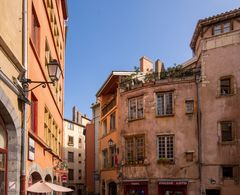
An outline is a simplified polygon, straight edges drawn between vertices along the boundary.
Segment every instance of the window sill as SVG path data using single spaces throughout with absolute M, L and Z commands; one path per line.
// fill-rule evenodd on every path
M 132 122 L 142 120 L 146 118 L 144 117 L 140 118 L 134 119 L 128 119 L 128 122 Z
M 157 162 L 157 164 L 168 164 L 172 165 L 175 164 L 175 161 L 170 159 L 158 159 Z
M 230 94 L 219 94 L 218 93 L 217 98 L 222 98 L 231 97 L 235 95 L 236 95 L 236 93 L 232 93 Z
M 233 145 L 237 144 L 237 140 L 233 140 L 231 141 L 219 141 L 219 144 L 222 145 Z
M 169 117 L 174 117 L 176 115 L 172 114 L 168 114 L 170 115 L 156 115 L 156 118 L 160 118 Z

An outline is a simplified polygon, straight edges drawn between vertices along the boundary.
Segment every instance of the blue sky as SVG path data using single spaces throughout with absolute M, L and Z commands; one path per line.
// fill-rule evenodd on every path
M 191 50 L 189 46 L 197 21 L 200 19 L 240 7 L 240 0 L 141 0 L 68 0 L 68 11 L 69 15 L 65 67 L 65 118 L 71 119 L 71 109 L 75 104 L 80 112 L 91 118 L 91 104 L 96 100 L 95 95 L 97 91 L 101 86 L 112 70 L 133 70 L 134 66 L 139 66 L 139 60 L 143 55 L 149 57 L 153 62 L 158 59 L 164 62 L 165 66 L 171 66 L 175 64 L 179 64 L 191 58 L 192 54 Z

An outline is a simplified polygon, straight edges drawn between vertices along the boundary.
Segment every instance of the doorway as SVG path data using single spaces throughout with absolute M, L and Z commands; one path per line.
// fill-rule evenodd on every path
M 117 195 L 117 186 L 115 182 L 111 182 L 108 184 L 109 188 L 109 193 L 107 194 L 112 195 Z
M 206 195 L 220 195 L 220 190 L 218 189 L 206 189 Z

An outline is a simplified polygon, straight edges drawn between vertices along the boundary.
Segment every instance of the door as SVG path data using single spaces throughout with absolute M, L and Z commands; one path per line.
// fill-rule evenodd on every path
M 115 182 L 112 182 L 108 184 L 109 186 L 109 195 L 117 195 L 117 186 Z
M 206 195 L 220 195 L 220 190 L 216 189 L 206 189 Z

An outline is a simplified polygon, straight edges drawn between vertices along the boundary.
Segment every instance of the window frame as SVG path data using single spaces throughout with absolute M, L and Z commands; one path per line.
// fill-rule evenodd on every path
M 74 162 L 74 152 L 68 151 L 68 162 L 71 162 L 72 163 Z M 70 155 L 70 154 L 72 154 Z M 72 156 L 71 156 L 72 155 Z
M 194 112 L 194 100 L 192 99 L 190 100 L 185 100 L 185 113 L 188 114 L 193 114 Z M 192 107 L 191 110 L 190 110 L 188 106 L 190 103 Z
M 174 114 L 174 91 L 170 90 L 172 91 L 157 92 L 155 93 L 156 101 L 156 105 L 155 103 L 156 109 L 156 113 L 155 113 L 157 117 L 162 117 L 173 116 Z M 163 109 L 164 113 L 162 114 L 159 113 L 161 112 L 157 110 L 159 109 L 158 103 L 159 105 L 158 97 L 159 95 L 163 95 Z M 167 108 L 168 106 L 166 102 L 167 102 L 166 94 L 167 96 L 167 94 L 171 94 L 171 113 L 167 113 Z
M 224 121 L 219 121 L 219 125 L 220 133 L 221 137 L 220 135 L 220 143 L 225 144 L 231 143 L 235 141 L 235 134 L 234 129 L 235 131 L 234 126 L 234 121 L 228 120 L 222 120 Z M 228 131 L 223 129 L 223 124 L 231 124 L 231 130 L 230 135 L 231 133 L 231 140 L 228 140 L 228 138 L 223 139 L 223 131 Z
M 108 157 L 108 149 L 106 148 L 107 149 L 103 149 L 102 152 L 102 168 L 104 169 L 108 168 L 108 162 L 109 164 Z
M 68 169 L 68 180 L 72 180 L 70 181 L 74 180 L 74 169 Z M 70 178 L 70 176 L 71 176 L 71 177 Z
M 116 129 L 116 112 L 114 111 L 110 116 L 110 131 L 112 131 Z
M 234 180 L 234 166 L 230 165 L 223 165 L 222 168 L 222 176 L 223 180 Z M 231 176 L 224 176 L 224 168 L 227 169 L 227 168 L 231 168 L 232 169 L 231 172 Z
M 116 166 L 115 161 L 116 156 L 117 154 L 117 150 L 116 145 L 111 146 L 113 147 L 109 147 L 109 166 L 110 168 L 114 168 Z
M 139 95 L 141 96 L 133 97 L 128 99 L 128 121 L 132 121 L 137 120 L 144 119 L 144 95 Z M 131 106 L 133 105 L 135 104 L 135 106 Z M 132 108 L 135 107 L 134 109 Z M 142 114 L 139 114 L 140 113 Z M 136 116 L 133 116 L 134 115 Z
M 125 136 L 124 138 L 125 142 L 125 161 L 127 165 L 135 165 L 144 164 L 144 160 L 146 157 L 146 142 L 145 135 L 143 134 L 138 134 L 136 135 Z M 142 146 L 139 146 L 138 143 L 138 139 L 143 139 L 143 143 Z M 130 153 L 130 156 L 127 154 Z M 139 156 L 142 156 L 140 159 Z M 142 153 L 141 154 L 141 155 L 138 154 Z M 140 151 L 141 150 L 143 151 Z
M 232 21 L 227 21 L 219 23 L 218 23 L 214 25 L 213 24 L 212 31 L 212 35 L 216 36 L 219 35 L 231 32 L 233 29 L 233 25 Z M 224 25 L 228 24 L 229 26 L 227 27 Z M 225 30 L 228 29 L 230 30 Z
M 159 134 L 161 135 L 157 135 L 157 158 L 159 163 L 163 162 L 166 163 L 166 162 L 169 163 L 174 163 L 175 159 L 175 135 L 173 134 Z M 162 144 L 164 144 L 163 148 L 164 146 L 163 153 L 164 151 L 164 155 L 163 157 L 159 154 L 161 153 L 160 150 L 160 139 L 161 137 L 164 138 L 164 143 Z M 167 145 L 168 140 L 166 139 L 169 137 L 173 140 L 169 140 L 173 143 L 169 143 L 173 145 L 171 147 L 170 145 L 170 149 L 168 145 Z M 172 153 L 171 156 L 173 156 L 169 158 L 168 155 L 169 149 Z
M 31 22 L 31 36 L 30 34 L 31 40 L 38 55 L 40 55 L 40 40 L 41 36 L 40 35 L 40 26 L 41 28 L 39 21 L 39 20 L 37 16 L 36 9 L 35 10 L 33 3 L 32 5 Z
M 235 93 L 234 90 L 235 92 L 234 87 L 234 77 L 231 75 L 227 75 L 229 76 L 223 76 L 219 78 L 219 95 L 223 97 L 226 96 L 230 96 L 234 94 Z M 223 87 L 224 87 L 222 83 L 224 80 L 229 80 L 229 90 L 228 88 L 229 92 L 227 93 L 223 93 L 223 89 L 224 91 Z
M 74 146 L 74 136 L 72 136 L 68 135 L 68 146 Z M 70 138 L 72 138 L 72 143 L 70 142 Z

